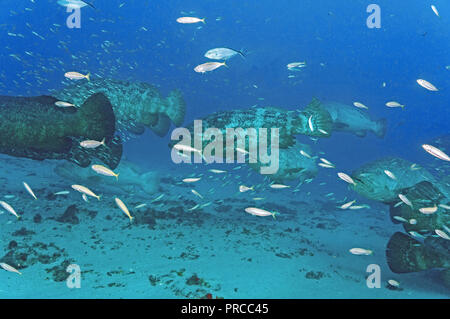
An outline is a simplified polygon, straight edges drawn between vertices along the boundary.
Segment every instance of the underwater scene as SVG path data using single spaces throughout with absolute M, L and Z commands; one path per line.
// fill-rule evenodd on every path
M 450 2 L 443 0 L 422 1 L 204 0 L 1 0 L 0 8 L 0 299 L 22 298 L 269 299 L 351 298 L 356 299 L 448 299 L 450 295 L 450 122 Z

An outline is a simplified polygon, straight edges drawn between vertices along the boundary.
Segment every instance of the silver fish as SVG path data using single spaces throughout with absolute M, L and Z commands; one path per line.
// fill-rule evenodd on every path
M 18 273 L 16 274 L 22 275 L 22 273 L 13 267 L 5 263 L 0 263 L 0 267 L 9 272 Z
M 267 216 L 271 216 L 275 219 L 276 212 L 271 212 L 261 209 L 253 207 L 247 207 L 249 208 L 245 208 L 245 212 L 246 212 L 252 215 L 257 216 L 263 216 L 261 217 Z
M 426 151 L 432 155 L 442 160 L 449 161 L 450 161 L 450 157 L 445 153 L 439 149 L 431 145 L 425 144 L 422 145 L 422 146 L 425 150 Z
M 180 17 L 175 20 L 179 23 L 184 24 L 192 24 L 202 22 L 202 23 L 206 23 L 205 20 L 205 18 L 201 19 L 196 17 Z
M 229 48 L 225 48 L 221 47 L 223 48 L 217 48 L 211 49 L 206 52 L 204 56 L 207 58 L 215 60 L 227 60 L 239 54 L 241 57 L 245 58 L 245 54 L 241 51 L 236 50 Z
M 438 91 L 438 90 L 434 85 L 427 81 L 422 79 L 418 79 L 417 82 L 419 85 L 430 91 Z
M 195 72 L 200 73 L 204 73 L 212 71 L 222 66 L 227 66 L 225 62 L 206 62 L 208 63 L 201 64 L 195 67 L 194 70 Z

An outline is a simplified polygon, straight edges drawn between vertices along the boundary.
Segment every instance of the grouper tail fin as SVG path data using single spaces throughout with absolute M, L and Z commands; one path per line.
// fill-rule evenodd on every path
M 101 141 L 104 137 L 106 141 L 110 141 L 114 135 L 115 129 L 115 117 L 111 103 L 103 93 L 96 93 L 91 95 L 78 110 L 77 115 L 77 135 L 85 137 L 94 140 Z
M 314 97 L 308 105 L 301 113 L 304 117 L 302 122 L 307 124 L 303 124 L 304 130 L 305 131 L 299 132 L 309 136 L 324 137 L 328 137 L 331 135 L 333 124 L 331 116 L 327 110 L 322 107 L 320 101 Z
M 434 250 L 428 247 L 416 240 L 403 233 L 397 232 L 391 238 L 388 243 L 386 251 L 387 261 L 389 268 L 395 273 L 405 273 L 416 272 L 434 268 L 440 268 L 445 266 L 445 262 L 440 255 Z
M 384 118 L 377 121 L 376 122 L 376 129 L 375 134 L 380 138 L 384 138 L 385 134 L 386 134 L 387 126 L 387 120 Z
M 74 140 L 72 148 L 69 155 L 69 160 L 74 162 L 83 167 L 88 166 L 94 157 L 99 159 L 112 169 L 115 169 L 119 163 L 122 155 L 122 144 L 120 138 L 114 136 L 115 130 L 115 117 L 111 103 L 103 93 L 95 93 L 89 97 L 77 111 L 77 117 L 75 125 L 76 129 L 76 134 L 77 138 Z M 101 148 L 91 149 L 80 147 L 79 142 L 84 139 L 88 139 L 101 141 L 105 144 Z
M 165 112 L 164 112 L 177 127 L 183 124 L 185 116 L 186 108 L 185 102 L 182 95 L 181 91 L 177 90 L 171 91 L 166 99 L 167 104 Z

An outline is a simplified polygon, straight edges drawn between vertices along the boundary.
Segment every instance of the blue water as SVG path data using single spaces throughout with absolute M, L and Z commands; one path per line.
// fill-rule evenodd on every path
M 372 134 L 362 138 L 346 133 L 337 133 L 316 143 L 303 136 L 297 138 L 311 145 L 317 152 L 322 151 L 344 172 L 350 172 L 367 162 L 385 156 L 397 156 L 418 163 L 432 171 L 444 165 L 423 150 L 420 146 L 448 133 L 450 72 L 446 66 L 450 65 L 450 3 L 443 0 L 432 1 L 441 14 L 438 18 L 433 12 L 428 1 L 376 1 L 381 9 L 381 28 L 369 29 L 366 24 L 368 1 L 267 1 L 191 1 L 91 0 L 97 9 L 81 8 L 81 29 L 66 28 L 67 11 L 55 1 L 3 0 L 0 6 L 0 95 L 31 96 L 49 94 L 50 90 L 63 88 L 64 72 L 75 70 L 97 76 L 156 84 L 164 95 L 176 87 L 182 91 L 187 107 L 185 125 L 216 111 L 248 108 L 253 105 L 276 106 L 291 110 L 302 109 L 313 98 L 350 104 L 359 100 L 369 107 L 370 116 L 375 119 L 387 118 L 387 134 L 381 139 Z M 168 282 L 166 290 L 150 285 L 147 276 L 156 273 L 162 276 L 172 269 L 187 268 L 186 273 L 196 273 L 221 286 L 212 294 L 228 298 L 276 297 L 287 298 L 343 297 L 392 298 L 448 298 L 448 288 L 444 288 L 434 272 L 393 275 L 386 266 L 383 249 L 391 234 L 402 229 L 389 220 L 387 206 L 363 198 L 346 188 L 334 173 L 322 172 L 299 192 L 282 194 L 271 191 L 246 196 L 249 201 L 258 195 L 278 204 L 297 198 L 314 206 L 311 196 L 324 200 L 324 195 L 334 191 L 336 199 L 329 206 L 356 196 L 361 203 L 368 203 L 372 209 L 345 217 L 336 212 L 321 211 L 320 217 L 339 220 L 341 226 L 328 232 L 305 225 L 300 226 L 305 237 L 317 242 L 309 248 L 313 253 L 318 246 L 326 247 L 327 257 L 317 256 L 305 262 L 295 258 L 282 259 L 286 272 L 277 271 L 276 280 L 288 286 L 275 288 L 275 279 L 259 280 L 273 275 L 273 268 L 266 273 L 256 265 L 253 277 L 240 269 L 253 266 L 244 260 L 252 250 L 252 245 L 239 247 L 238 241 L 260 241 L 264 239 L 232 232 L 228 255 L 222 255 L 224 246 L 202 250 L 208 241 L 192 236 L 191 245 L 201 256 L 201 261 L 167 261 L 167 269 L 152 270 L 138 265 L 131 276 L 121 278 L 124 287 L 107 287 L 107 272 L 99 272 L 98 279 L 105 288 L 95 289 L 90 277 L 83 278 L 84 290 L 75 291 L 65 288 L 65 284 L 42 278 L 44 297 L 137 297 L 198 298 L 195 294 L 176 295 Z M 168 146 L 170 134 L 162 138 L 147 130 L 145 134 L 124 143 L 126 158 L 142 168 L 179 180 L 191 174 L 207 174 L 209 167 L 176 165 L 172 163 Z M 365 283 L 365 268 L 369 262 L 358 260 L 360 267 L 346 269 L 356 258 L 347 254 L 353 239 L 358 243 L 372 243 L 379 251 L 370 262 L 382 264 L 384 282 L 393 276 L 405 290 L 368 289 Z M 197 188 L 202 193 L 215 189 L 209 200 L 223 199 L 233 205 L 246 205 L 234 200 L 239 184 L 268 184 L 262 177 L 244 167 L 231 178 L 235 186 L 222 188 L 220 178 L 215 176 L 208 183 Z M 39 265 L 24 270 L 20 279 L 7 272 L 0 273 L 0 291 L 5 296 L 36 297 L 29 287 L 40 285 Z M 246 50 L 246 58 L 235 57 L 228 61 L 228 68 L 223 67 L 207 74 L 193 72 L 194 66 L 209 61 L 202 55 L 215 46 Z M 280 218 L 280 224 L 267 219 L 259 220 L 251 219 L 247 228 L 256 233 L 260 222 L 273 237 L 287 229 L 300 225 L 305 210 L 291 203 L 290 209 L 297 218 L 291 221 Z M 101 221 L 83 221 L 97 226 L 96 234 L 106 248 L 96 267 L 94 256 L 87 263 L 97 271 L 102 259 L 108 259 L 108 245 L 119 238 L 124 230 L 132 241 L 134 228 L 122 230 L 119 221 L 107 235 L 98 226 Z M 125 255 L 112 257 L 111 269 L 123 268 L 129 271 L 131 260 L 148 265 L 166 253 L 159 250 L 155 255 Z M 53 165 L 52 161 L 41 162 L 5 157 L 11 170 L 17 165 L 36 175 L 51 169 L 40 165 Z M 146 202 L 163 193 L 186 206 L 178 196 L 198 200 L 184 189 L 172 188 L 169 182 Z M 2 177 L 18 184 L 2 190 L 3 195 L 14 194 L 23 182 L 20 173 L 0 168 Z M 252 260 L 269 268 L 281 267 L 276 256 L 266 256 L 267 250 L 261 249 Z M 330 276 L 312 283 L 297 268 L 313 269 L 323 269 Z M 206 24 L 178 24 L 175 19 L 184 15 L 206 18 Z M 169 237 L 176 247 L 182 247 L 192 230 L 184 224 L 179 227 L 185 238 Z M 238 208 L 231 213 L 241 217 L 228 220 L 230 229 L 242 228 L 246 222 Z M 193 232 L 224 242 L 224 234 L 209 233 L 209 226 L 204 225 Z M 299 72 L 288 72 L 286 63 L 305 60 L 308 65 Z M 111 194 L 108 205 L 93 207 L 101 214 L 114 210 L 115 214 L 122 214 L 114 205 Z M 438 92 L 427 91 L 415 82 L 421 77 L 438 87 Z M 224 272 L 215 258 L 233 259 L 232 271 Z M 17 226 L 7 224 L 11 233 L 23 227 L 30 230 L 37 226 L 26 220 Z M 373 226 L 380 230 L 377 237 L 356 239 Z M 89 228 L 71 229 L 79 239 L 90 237 Z M 332 254 L 344 258 L 335 268 L 342 272 L 338 277 L 333 270 Z M 398 101 L 407 106 L 403 109 L 385 107 L 386 101 Z M 147 238 L 161 238 L 166 232 L 157 226 Z M 277 245 L 282 250 L 296 249 L 293 243 L 280 241 Z M 76 202 L 87 207 L 79 197 L 68 197 L 65 207 Z M 207 221 L 212 225 L 224 221 L 213 214 Z M 4 224 L 12 220 L 5 212 L 0 218 Z M 146 238 L 145 232 L 136 228 L 135 236 Z M 230 171 L 236 166 L 224 165 L 214 167 Z M 5 233 L 0 246 L 6 246 L 10 239 Z M 48 184 L 63 185 L 49 176 Z M 334 244 L 336 236 L 348 244 Z M 74 256 L 84 248 L 72 247 Z M 358 282 L 342 280 L 347 274 Z M 287 285 L 292 280 L 298 284 L 298 289 Z M 67 241 L 68 250 L 77 243 Z M 21 189 L 21 196 L 29 200 L 28 195 Z M 87 254 L 97 254 L 92 249 L 86 248 Z M 167 210 L 163 201 L 157 208 Z M 8 32 L 24 36 L 10 36 Z

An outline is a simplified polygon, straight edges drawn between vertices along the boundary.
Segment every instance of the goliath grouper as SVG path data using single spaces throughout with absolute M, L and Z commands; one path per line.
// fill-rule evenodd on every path
M 356 184 L 351 187 L 360 194 L 368 198 L 382 202 L 390 206 L 390 218 L 395 223 L 401 223 L 404 229 L 409 234 L 396 233 L 392 236 L 387 246 L 387 261 L 390 268 L 394 273 L 404 273 L 417 272 L 429 269 L 442 269 L 443 282 L 450 287 L 450 241 L 437 236 L 436 231 L 446 234 L 450 234 L 450 213 L 447 208 L 450 204 L 450 188 L 443 180 L 439 180 L 423 168 L 400 158 L 391 157 L 374 161 L 363 166 L 351 175 Z M 394 174 L 395 179 L 389 177 L 385 172 L 387 168 Z M 407 199 L 409 205 L 400 200 L 399 193 Z M 432 209 L 430 213 L 422 212 L 424 208 Z
M 99 93 L 91 95 L 78 109 L 72 108 L 60 108 L 54 104 L 59 100 L 49 96 L 27 97 L 20 97 L 0 96 L 0 152 L 11 156 L 31 158 L 36 160 L 53 159 L 65 159 L 84 167 L 90 164 L 93 157 L 97 158 L 113 169 L 119 164 L 122 153 L 122 147 L 119 137 L 114 137 L 115 127 L 115 118 L 111 104 L 104 94 Z M 100 141 L 105 139 L 105 144 L 95 149 L 87 149 L 80 146 L 80 142 L 84 140 L 95 140 Z
M 284 152 L 288 148 L 295 145 L 296 139 L 295 135 L 301 134 L 314 137 L 329 137 L 332 129 L 332 122 L 330 114 L 322 108 L 318 99 L 314 99 L 303 111 L 290 111 L 275 107 L 253 108 L 214 113 L 191 124 L 186 129 L 174 130 L 171 135 L 172 140 L 169 145 L 172 149 L 172 156 L 177 152 L 187 158 L 191 158 L 185 151 L 191 152 L 193 150 L 198 153 L 209 163 L 226 161 L 232 163 L 236 157 L 238 163 L 246 163 L 246 155 L 249 155 L 248 159 L 254 169 L 259 168 L 262 174 L 269 175 L 279 180 L 286 176 L 286 161 L 282 161 L 283 171 L 275 177 L 280 167 L 279 164 L 280 154 L 284 153 L 289 156 L 288 152 Z M 198 163 L 199 155 L 194 155 L 194 161 Z M 186 162 L 186 159 L 179 158 L 175 161 Z M 298 173 L 302 168 L 293 167 Z M 183 149 L 183 153 L 178 152 Z
M 439 237 L 426 237 L 422 242 L 398 231 L 392 236 L 387 245 L 386 254 L 389 268 L 395 273 L 407 273 L 418 272 L 433 269 L 441 269 L 440 273 L 443 284 L 450 288 L 450 241 Z
M 450 199 L 434 185 L 428 181 L 423 181 L 413 186 L 403 189 L 399 192 L 408 199 L 412 206 L 404 204 L 398 204 L 400 200 L 390 204 L 390 214 L 391 218 L 394 223 L 402 223 L 405 230 L 411 234 L 419 234 L 419 237 L 425 236 L 436 236 L 435 230 L 439 230 L 446 232 L 450 227 L 450 214 L 449 210 L 443 207 L 448 207 L 450 203 Z M 425 208 L 432 208 L 431 213 L 423 213 L 419 210 Z
M 330 137 L 333 123 L 330 114 L 321 107 L 321 103 L 316 99 L 314 99 L 303 111 L 290 111 L 275 107 L 253 108 L 213 113 L 201 119 L 202 127 L 203 131 L 209 128 L 216 128 L 220 130 L 223 136 L 226 136 L 226 129 L 229 128 L 235 129 L 240 128 L 244 129 L 253 128 L 257 130 L 261 128 L 267 128 L 269 142 L 270 136 L 271 128 L 279 128 L 279 148 L 287 148 L 294 145 L 296 141 L 295 135 L 301 134 L 314 137 Z M 194 139 L 194 122 L 187 127 Z M 202 139 L 203 147 L 211 142 L 206 139 Z M 176 142 L 174 141 L 170 143 L 171 148 Z M 248 140 L 245 147 L 248 148 Z
M 437 235 L 437 231 L 445 234 L 450 235 L 450 211 L 444 207 L 448 207 L 450 203 L 450 199 L 443 194 L 437 187 L 428 181 L 423 181 L 413 186 L 403 189 L 399 191 L 411 202 L 411 206 L 404 204 L 399 205 L 391 204 L 390 209 L 390 214 L 391 218 L 394 223 L 401 223 L 408 234 L 398 233 L 394 234 L 390 240 L 387 247 L 387 262 L 392 271 L 396 273 L 402 273 L 417 272 L 430 269 L 441 269 L 443 283 L 450 288 L 450 240 L 441 237 Z M 426 214 L 421 212 L 420 209 L 425 207 L 435 207 L 435 212 Z
M 401 194 L 401 190 L 405 188 L 411 187 L 423 181 L 430 182 L 447 196 L 450 191 L 444 183 L 440 183 L 432 174 L 425 169 L 413 163 L 401 158 L 393 157 L 387 157 L 372 161 L 362 166 L 351 174 L 352 179 L 356 182 L 351 186 L 356 192 L 370 199 L 382 202 L 388 204 L 400 202 L 398 195 Z M 391 178 L 385 173 L 388 169 L 396 178 Z
M 183 123 L 185 114 L 185 104 L 180 91 L 174 90 L 164 99 L 159 91 L 155 86 L 142 82 L 132 82 L 109 79 L 93 79 L 95 80 L 79 82 L 68 86 L 61 90 L 53 92 L 52 95 L 63 101 L 72 103 L 78 106 L 89 96 L 94 93 L 102 92 L 108 97 L 113 106 L 118 128 L 123 128 L 135 134 L 142 134 L 146 126 L 159 136 L 165 136 L 169 130 L 172 121 L 173 125 L 179 126 Z
M 390 215 L 393 222 L 402 224 L 405 230 L 409 235 L 398 232 L 393 235 L 388 243 L 386 252 L 388 265 L 393 272 L 398 273 L 406 273 L 417 272 L 432 269 L 440 269 L 442 281 L 446 286 L 450 288 L 450 240 L 440 237 L 450 235 L 450 213 L 448 207 L 450 203 L 450 199 L 441 191 L 446 188 L 441 185 L 441 190 L 434 185 L 429 181 L 422 181 L 411 187 L 405 188 L 399 191 L 410 201 L 411 206 L 404 204 L 399 205 L 391 204 L 390 209 Z M 425 207 L 433 207 L 434 212 L 425 214 L 419 210 Z M 442 233 L 439 237 L 436 233 Z

